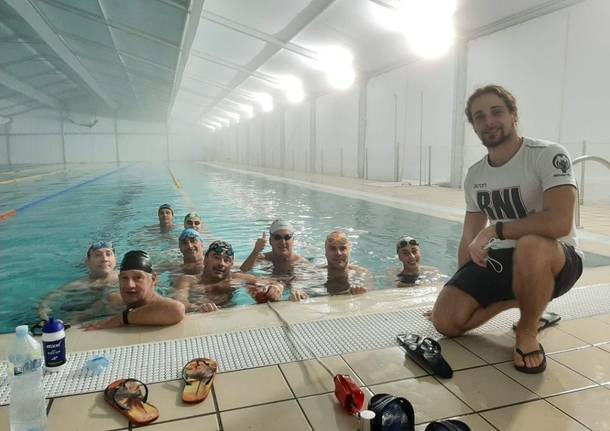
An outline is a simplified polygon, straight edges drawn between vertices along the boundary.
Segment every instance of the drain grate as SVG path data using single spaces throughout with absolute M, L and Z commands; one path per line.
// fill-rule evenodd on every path
M 179 379 L 183 364 L 195 357 L 210 357 L 217 360 L 221 371 L 232 371 L 313 358 L 300 344 L 305 343 L 313 353 L 321 357 L 393 346 L 395 334 L 402 332 L 415 332 L 426 336 L 439 337 L 431 324 L 421 317 L 422 307 L 382 313 L 354 316 L 291 325 L 293 335 L 288 336 L 285 328 L 279 327 L 252 329 L 222 334 L 201 336 L 146 344 L 126 346 L 69 354 L 66 369 L 56 373 L 47 373 L 44 377 L 44 390 L 48 398 L 103 390 L 112 381 L 120 378 L 133 377 L 149 383 Z M 610 312 L 610 285 L 597 285 L 584 288 L 573 289 L 567 294 L 553 302 L 548 309 L 560 313 L 565 320 L 585 317 Z M 483 333 L 504 329 L 519 317 L 517 310 L 509 310 L 473 332 Z M 103 374 L 93 377 L 84 367 L 87 359 L 104 354 L 112 362 Z M 9 390 L 6 361 L 0 364 L 0 406 L 9 402 Z M 299 341 L 291 343 L 292 336 Z

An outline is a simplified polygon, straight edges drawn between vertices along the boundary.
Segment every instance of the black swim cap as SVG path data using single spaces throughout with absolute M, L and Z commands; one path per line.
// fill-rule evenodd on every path
M 173 209 L 170 204 L 166 203 L 160 206 L 158 210 L 158 214 L 162 209 L 169 209 L 173 216 L 174 212 Z
M 206 258 L 212 252 L 220 255 L 224 254 L 230 257 L 234 256 L 234 252 L 232 246 L 228 243 L 224 241 L 215 241 L 210 244 L 205 254 Z
M 149 273 L 153 273 L 152 264 L 150 257 L 145 251 L 139 250 L 131 250 L 125 254 L 121 262 L 120 271 L 134 270 L 138 270 L 143 271 Z

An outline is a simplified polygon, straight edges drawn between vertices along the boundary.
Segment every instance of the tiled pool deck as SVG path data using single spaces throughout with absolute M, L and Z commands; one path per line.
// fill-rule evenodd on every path
M 404 355 L 399 347 L 347 353 L 324 358 L 324 363 L 337 372 L 349 373 L 362 386 L 368 398 L 374 393 L 386 392 L 404 396 L 414 404 L 419 431 L 431 420 L 458 416 L 475 430 L 610 430 L 610 308 L 606 313 L 584 318 L 563 321 L 556 327 L 545 330 L 539 338 L 548 354 L 548 369 L 541 375 L 525 375 L 514 370 L 512 363 L 514 335 L 510 327 L 442 341 L 443 353 L 456 372 L 450 380 L 436 379 Z M 160 418 L 148 427 L 152 430 L 358 430 L 357 421 L 343 413 L 334 401 L 332 381 L 320 365 L 313 361 L 303 361 L 218 373 L 211 396 L 201 405 L 187 406 L 180 402 L 181 383 L 177 381 L 149 384 L 149 401 L 160 409 Z M 279 325 L 277 316 L 264 305 L 223 311 L 206 315 L 190 315 L 180 324 L 166 328 L 124 328 L 86 333 L 71 328 L 68 333 L 68 347 L 73 352 L 222 333 L 253 328 L 275 327 Z M 353 179 L 290 173 L 290 181 L 308 181 L 328 190 L 337 190 L 395 206 L 423 211 L 442 202 L 446 209 L 444 218 L 462 221 L 463 196 L 461 191 L 437 187 L 386 187 Z M 399 289 L 360 296 L 313 300 L 299 304 L 276 304 L 290 323 L 308 322 L 356 314 L 385 312 L 413 306 Z M 101 392 L 53 398 L 49 408 L 49 430 L 107 430 L 130 429 L 127 421 L 104 403 Z M 584 206 L 581 213 L 585 250 L 610 256 L 610 209 Z M 602 283 L 610 286 L 610 267 L 587 268 L 579 286 Z M 0 430 L 8 429 L 8 406 L 0 407 Z M 2 351 L 8 336 L 1 336 L 0 343 Z M 282 175 L 279 171 L 265 170 L 265 174 Z

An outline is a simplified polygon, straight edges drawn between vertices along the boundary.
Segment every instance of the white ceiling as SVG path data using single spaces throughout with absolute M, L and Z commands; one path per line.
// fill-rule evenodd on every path
M 283 93 L 269 82 L 277 76 L 291 74 L 301 78 L 307 95 L 331 92 L 322 73 L 312 66 L 311 58 L 321 46 L 340 45 L 352 51 L 358 76 L 365 77 L 389 66 L 418 60 L 405 44 L 403 36 L 384 29 L 372 18 L 371 9 L 397 0 L 28 0 L 0 0 L 0 116 L 9 117 L 42 107 L 65 111 L 78 111 L 96 115 L 116 115 L 123 118 L 163 121 L 170 117 L 174 120 L 195 123 L 208 116 L 221 115 L 222 110 L 236 111 L 233 101 L 252 104 L 246 96 L 253 92 L 266 92 L 274 97 L 276 105 L 283 103 Z M 454 19 L 459 36 L 467 38 L 480 36 L 575 3 L 580 0 L 459 0 Z

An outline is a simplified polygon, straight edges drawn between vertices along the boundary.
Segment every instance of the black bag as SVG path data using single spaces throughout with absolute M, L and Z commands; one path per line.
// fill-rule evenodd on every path
M 375 418 L 371 420 L 370 427 L 371 431 L 414 431 L 415 420 L 413 407 L 409 401 L 404 398 L 386 394 L 376 394 L 371 399 L 367 408 L 375 413 Z

